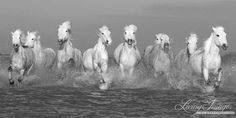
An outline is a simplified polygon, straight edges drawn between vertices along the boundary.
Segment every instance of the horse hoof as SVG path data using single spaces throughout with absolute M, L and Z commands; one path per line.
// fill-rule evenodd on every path
M 207 84 L 205 85 L 210 85 L 210 80 L 209 80 L 205 82 Z
M 105 84 L 106 83 L 103 78 L 102 80 L 101 78 L 100 83 L 101 84 Z
M 18 79 L 18 82 L 21 83 L 23 79 Z
M 9 80 L 9 84 L 12 85 L 14 85 L 14 80 Z
M 216 89 L 218 89 L 220 85 L 220 82 L 216 82 L 215 85 L 214 85 Z
M 99 90 L 107 90 L 109 88 L 109 84 L 107 83 L 103 83 L 105 84 L 100 84 L 99 88 L 101 89 Z

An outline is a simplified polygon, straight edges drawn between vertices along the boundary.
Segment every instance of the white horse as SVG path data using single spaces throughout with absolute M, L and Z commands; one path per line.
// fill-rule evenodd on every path
M 152 52 L 155 47 L 160 48 L 162 42 L 161 35 L 162 37 L 162 33 L 157 34 L 155 36 L 155 40 L 153 45 L 151 45 L 147 46 L 145 50 L 144 51 L 144 60 L 146 64 L 148 64 L 148 60 L 149 62 L 148 57 L 151 52 Z
M 60 71 L 63 67 L 63 65 L 68 63 L 71 64 L 75 65 L 75 68 L 81 70 L 82 70 L 82 54 L 80 50 L 76 48 L 73 47 L 71 40 L 73 40 L 71 34 L 71 23 L 70 21 L 66 21 L 61 24 L 63 25 L 59 25 L 58 32 L 58 42 L 60 47 L 59 48 L 57 56 L 58 61 L 57 63 L 57 67 Z
M 199 75 L 203 75 L 204 78 L 207 85 L 209 82 L 209 75 L 210 73 L 217 76 L 218 75 L 217 79 L 218 77 L 216 84 L 215 82 L 215 87 L 219 87 L 221 80 L 222 73 L 221 62 L 221 57 L 219 53 L 220 49 L 219 48 L 220 46 L 223 50 L 227 50 L 227 44 L 226 33 L 224 32 L 224 28 L 221 26 L 217 26 L 219 27 L 212 27 L 213 31 L 210 36 L 204 43 L 204 45 L 203 50 L 198 50 L 192 53 L 190 58 L 190 62 L 193 72 Z
M 93 72 L 94 70 L 100 74 L 102 78 L 101 81 L 101 83 L 105 83 L 107 82 L 106 78 L 102 77 L 107 73 L 108 63 L 108 53 L 106 49 L 107 46 L 111 45 L 112 41 L 111 37 L 111 33 L 108 28 L 107 26 L 104 26 L 99 29 L 100 32 L 98 34 L 99 38 L 97 44 L 92 48 L 86 50 L 83 54 L 83 61 L 84 69 L 87 71 Z
M 172 55 L 169 54 L 170 46 L 170 39 L 168 35 L 161 33 L 156 35 L 156 44 L 152 46 L 148 46 L 145 51 L 145 55 L 144 58 L 146 61 L 146 65 L 149 65 L 153 67 L 155 72 L 154 71 L 154 76 L 156 77 L 160 74 L 167 74 L 167 76 L 169 72 L 171 67 L 171 61 Z
M 12 41 L 14 50 L 11 53 L 11 62 L 9 68 L 8 67 L 9 81 L 10 85 L 13 85 L 14 83 L 14 81 L 12 77 L 12 72 L 14 71 L 19 73 L 20 74 L 20 78 L 19 76 L 18 81 L 20 84 L 22 80 L 25 75 L 29 75 L 30 71 L 33 69 L 35 57 L 33 50 L 27 48 L 23 48 L 22 46 L 22 42 L 21 40 L 26 37 L 23 36 L 25 36 L 21 30 L 18 29 L 14 32 L 12 32 Z
M 125 26 L 124 31 L 125 29 L 124 36 L 125 40 L 123 44 L 122 42 L 116 49 L 114 53 L 114 57 L 116 61 L 117 64 L 118 62 L 123 78 L 125 75 L 125 70 L 127 70 L 129 71 L 129 75 L 130 77 L 133 73 L 134 67 L 140 62 L 141 58 L 140 52 L 139 51 L 136 45 L 137 41 L 136 40 L 135 32 L 137 31 L 137 27 L 134 25 L 127 25 L 129 26 Z
M 27 32 L 26 43 L 25 41 L 25 46 L 32 49 L 34 52 L 36 58 L 35 59 L 35 63 L 36 63 L 38 67 L 44 67 L 48 69 L 52 69 L 53 66 L 56 58 L 56 54 L 54 50 L 50 48 L 44 48 L 41 46 L 40 37 L 37 33 L 38 32 Z
M 189 64 L 190 57 L 190 53 L 191 54 L 197 50 L 197 43 L 198 39 L 196 34 L 192 33 L 187 39 L 186 37 L 186 46 L 187 44 L 186 48 L 182 49 L 178 54 L 177 56 L 176 54 L 175 61 L 176 67 L 177 69 L 181 69 Z

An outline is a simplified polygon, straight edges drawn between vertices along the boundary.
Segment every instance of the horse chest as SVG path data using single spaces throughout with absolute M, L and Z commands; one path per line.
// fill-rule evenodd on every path
M 207 68 L 211 69 L 215 69 L 220 67 L 221 63 L 221 59 L 219 55 L 208 55 L 204 58 L 205 62 L 203 63 L 205 63 Z
M 124 52 L 121 56 L 121 63 L 127 66 L 132 66 L 136 63 L 136 59 L 135 52 L 131 50 L 132 51 L 124 51 Z
M 15 54 L 14 56 L 13 54 L 12 61 L 12 65 L 18 69 L 23 68 L 23 64 L 24 64 L 22 56 L 19 54 Z
M 66 57 L 67 59 L 66 52 L 61 50 L 62 51 L 58 51 L 58 60 L 60 60 L 62 62 L 66 62 Z
M 108 60 L 108 55 L 106 51 L 96 51 L 95 54 L 95 59 L 102 60 Z

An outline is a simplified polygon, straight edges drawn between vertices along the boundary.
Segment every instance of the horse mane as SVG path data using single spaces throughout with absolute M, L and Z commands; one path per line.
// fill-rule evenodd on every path
M 208 52 L 210 50 L 210 46 L 212 42 L 213 33 L 211 33 L 211 35 L 204 43 L 204 47 L 203 48 L 205 52 Z
M 127 30 L 131 30 L 135 32 L 137 31 L 137 26 L 136 26 L 132 24 L 131 25 L 125 26 L 124 30 L 127 31 Z

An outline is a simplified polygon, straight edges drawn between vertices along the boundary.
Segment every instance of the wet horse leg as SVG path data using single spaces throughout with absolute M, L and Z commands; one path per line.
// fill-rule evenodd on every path
M 22 83 L 25 71 L 26 70 L 22 69 L 20 71 L 20 77 L 18 78 L 19 86 L 20 87 Z
M 14 69 L 11 64 L 8 69 L 8 74 L 9 80 L 9 84 L 12 85 L 14 84 L 14 80 L 12 78 L 12 73 Z
M 220 68 L 216 71 L 218 71 L 218 76 L 216 84 L 215 82 L 215 87 L 218 88 L 219 88 L 221 80 L 222 74 L 223 73 L 222 68 Z
M 208 85 L 209 85 L 210 81 L 209 80 L 209 73 L 208 69 L 204 67 L 203 70 L 203 75 L 205 80 L 205 84 Z
M 125 77 L 125 72 L 123 64 L 120 64 L 120 68 L 122 76 L 123 77 Z

